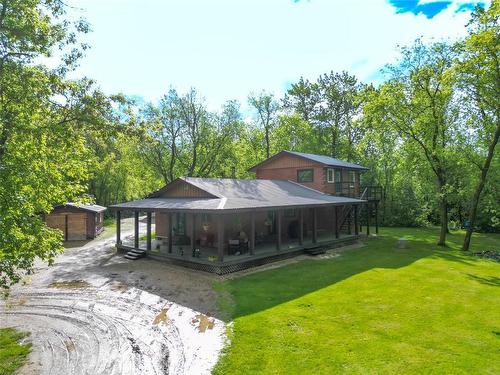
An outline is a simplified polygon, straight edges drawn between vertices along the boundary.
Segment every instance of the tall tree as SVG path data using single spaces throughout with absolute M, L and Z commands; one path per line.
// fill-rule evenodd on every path
M 62 1 L 12 0 L 1 0 L 0 5 L 0 267 L 0 287 L 6 287 L 17 281 L 25 272 L 30 270 L 36 258 L 50 262 L 62 248 L 60 231 L 47 228 L 43 221 L 42 215 L 51 211 L 54 205 L 78 199 L 84 194 L 88 177 L 89 150 L 86 143 L 85 132 L 105 128 L 111 120 L 107 115 L 112 112 L 112 105 L 105 96 L 93 89 L 91 80 L 68 81 L 65 76 L 67 72 L 73 69 L 86 46 L 76 44 L 76 34 L 89 31 L 84 21 L 71 22 L 63 17 L 65 9 Z M 52 70 L 34 63 L 42 56 L 50 56 L 53 48 L 59 48 L 64 52 L 59 67 Z
M 364 84 L 358 82 L 357 78 L 344 71 L 340 73 L 331 72 L 320 76 L 316 82 L 312 83 L 302 78 L 288 90 L 284 100 L 284 106 L 299 114 L 304 120 L 312 124 L 323 139 L 321 142 L 327 144 L 319 152 L 325 153 L 335 157 L 339 157 L 353 160 L 355 146 L 362 138 L 363 127 L 359 126 L 358 119 L 360 118 L 363 99 L 362 93 L 365 88 Z
M 469 26 L 469 35 L 463 43 L 463 57 L 457 66 L 464 95 L 463 102 L 467 109 L 466 114 L 470 123 L 475 125 L 474 137 L 468 137 L 478 141 L 474 145 L 479 148 L 479 153 L 482 157 L 474 162 L 480 170 L 480 175 L 470 203 L 469 214 L 469 221 L 462 249 L 466 252 L 469 248 L 472 234 L 474 229 L 479 203 L 481 197 L 500 136 L 500 4 L 500 0 L 493 0 L 491 6 L 486 10 L 478 6 L 472 16 Z
M 234 101 L 227 102 L 219 113 L 207 111 L 203 101 L 198 95 L 194 88 L 184 95 L 179 95 L 175 89 L 171 89 L 158 105 L 149 105 L 144 112 L 147 140 L 142 146 L 142 151 L 145 158 L 162 177 L 165 183 L 169 183 L 174 179 L 182 175 L 204 177 L 209 176 L 218 169 L 218 162 L 227 150 L 226 145 L 234 141 L 234 135 L 238 133 L 240 122 L 239 104 Z
M 278 102 L 274 98 L 274 96 L 263 91 L 259 95 L 251 94 L 248 99 L 250 105 L 254 107 L 257 113 L 258 122 L 260 126 L 264 131 L 264 140 L 265 144 L 266 158 L 270 158 L 270 135 L 272 130 L 276 124 L 277 119 L 277 115 L 279 108 Z
M 403 141 L 410 142 L 421 151 L 436 180 L 436 192 L 439 204 L 441 230 L 438 245 L 444 246 L 448 229 L 448 197 L 450 193 L 449 176 L 450 165 L 453 158 L 449 155 L 456 132 L 454 126 L 455 122 L 454 113 L 451 109 L 454 83 L 450 68 L 455 57 L 454 50 L 446 44 L 438 43 L 428 46 L 417 40 L 413 46 L 402 49 L 402 58 L 398 65 L 389 66 L 388 70 L 392 73 L 392 78 L 386 83 L 382 85 L 376 95 L 372 96 L 373 101 L 367 106 L 369 112 L 373 110 L 378 113 L 380 129 L 383 132 L 383 126 L 388 126 L 398 132 Z

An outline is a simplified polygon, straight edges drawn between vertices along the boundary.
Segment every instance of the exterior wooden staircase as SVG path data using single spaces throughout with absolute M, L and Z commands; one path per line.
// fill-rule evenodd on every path
M 129 251 L 125 254 L 124 258 L 131 260 L 137 260 L 146 256 L 146 250 L 134 249 Z

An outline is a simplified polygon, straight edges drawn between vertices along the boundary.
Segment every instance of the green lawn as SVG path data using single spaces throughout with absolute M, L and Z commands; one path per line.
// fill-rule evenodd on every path
M 449 248 L 442 249 L 435 246 L 438 231 L 434 229 L 382 228 L 380 238 L 367 240 L 365 247 L 344 252 L 334 259 L 309 260 L 219 283 L 215 287 L 221 292 L 220 306 L 235 322 L 229 334 L 230 342 L 214 371 L 217 374 L 334 374 L 339 373 L 372 374 L 431 373 L 500 374 L 500 263 L 463 254 L 459 250 L 464 232 L 455 232 L 449 236 Z M 473 239 L 473 251 L 488 249 L 500 250 L 500 235 L 476 234 Z M 411 240 L 408 249 L 396 249 L 396 240 L 403 235 Z
M 27 334 L 19 332 L 12 328 L 4 328 L 0 330 L 0 375 L 13 374 L 25 361 L 31 347 L 31 344 L 19 344 L 19 340 L 27 336 Z

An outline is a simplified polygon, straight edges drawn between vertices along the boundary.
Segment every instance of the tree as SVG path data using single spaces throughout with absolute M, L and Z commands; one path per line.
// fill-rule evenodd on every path
M 459 62 L 457 68 L 460 79 L 460 83 L 464 93 L 463 101 L 468 104 L 466 115 L 475 128 L 474 137 L 469 138 L 477 141 L 475 145 L 479 148 L 480 160 L 474 160 L 474 164 L 480 169 L 480 175 L 471 200 L 469 212 L 469 221 L 462 249 L 466 252 L 469 248 L 472 234 L 474 229 L 479 203 L 481 197 L 500 136 L 500 4 L 499 0 L 494 0 L 488 10 L 478 6 L 472 16 L 469 26 L 469 35 L 462 44 L 463 56 Z
M 207 111 L 203 101 L 198 95 L 194 88 L 184 95 L 180 96 L 175 89 L 171 89 L 164 97 L 157 106 L 149 104 L 144 113 L 147 138 L 142 147 L 143 154 L 146 159 L 162 177 L 166 184 L 182 175 L 204 177 L 209 176 L 217 170 L 219 161 L 227 151 L 226 145 L 233 142 L 240 127 L 240 121 L 239 104 L 234 101 L 227 102 L 219 113 Z
M 149 164 L 153 166 L 162 177 L 165 184 L 173 181 L 176 177 L 176 165 L 178 161 L 178 148 L 181 141 L 183 126 L 178 111 L 178 104 L 180 100 L 176 90 L 170 89 L 168 93 L 161 99 L 157 107 L 151 104 L 147 106 L 144 112 L 147 124 L 147 136 L 142 146 L 144 151 L 143 153 Z
M 452 188 L 449 184 L 449 170 L 453 161 L 451 154 L 452 144 L 456 133 L 454 113 L 451 109 L 452 105 L 454 83 L 451 68 L 455 55 L 454 49 L 442 42 L 427 46 L 417 40 L 415 44 L 409 48 L 403 48 L 401 62 L 397 65 L 389 66 L 388 70 L 392 73 L 392 78 L 386 83 L 381 86 L 377 94 L 373 95 L 367 113 L 373 111 L 377 114 L 381 132 L 384 126 L 388 126 L 398 132 L 403 141 L 410 142 L 421 151 L 436 180 L 436 192 L 439 205 L 441 230 L 438 245 L 444 246 L 448 229 L 448 197 Z
M 335 157 L 344 157 L 350 161 L 354 159 L 354 152 L 355 144 L 361 140 L 363 128 L 356 122 L 360 118 L 363 99 L 362 93 L 366 86 L 358 82 L 357 78 L 344 71 L 340 73 L 330 72 L 319 77 L 316 83 L 312 83 L 302 78 L 288 90 L 284 100 L 285 107 L 297 113 L 306 121 L 312 124 L 328 146 L 319 151 Z
M 51 263 L 55 255 L 62 250 L 60 231 L 47 228 L 43 221 L 43 214 L 50 212 L 55 205 L 80 199 L 84 195 L 89 174 L 89 150 L 86 144 L 85 132 L 106 128 L 111 122 L 112 105 L 107 97 L 94 89 L 90 80 L 70 81 L 66 79 L 66 73 L 73 69 L 86 46 L 76 44 L 76 34 L 89 31 L 87 24 L 82 21 L 72 22 L 64 18 L 64 5 L 62 1 L 2 0 L 0 4 L 0 243 L 0 287 L 7 287 L 19 280 L 21 276 L 32 268 L 35 259 L 39 258 Z M 64 50 L 60 65 L 54 71 L 35 63 L 40 56 L 50 56 L 53 48 Z
M 257 112 L 258 122 L 260 126 L 264 131 L 264 140 L 265 144 L 266 158 L 270 158 L 270 134 L 276 123 L 279 106 L 273 95 L 267 93 L 263 91 L 259 95 L 251 94 L 248 99 L 250 105 L 254 107 Z

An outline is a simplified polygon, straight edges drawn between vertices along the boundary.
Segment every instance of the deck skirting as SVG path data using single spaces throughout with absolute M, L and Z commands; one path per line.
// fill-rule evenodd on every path
M 150 251 L 147 251 L 147 256 L 153 259 L 163 261 L 188 268 L 221 275 L 227 274 L 289 258 L 306 253 L 306 250 L 313 248 L 333 248 L 340 247 L 352 244 L 359 240 L 362 236 L 358 235 L 314 244 L 310 244 L 294 248 L 271 253 L 255 254 L 252 257 L 244 256 L 240 259 L 233 259 L 221 262 L 217 261 L 210 262 L 202 259 L 183 257 Z M 116 245 L 117 251 L 125 253 L 136 248 L 121 244 Z

